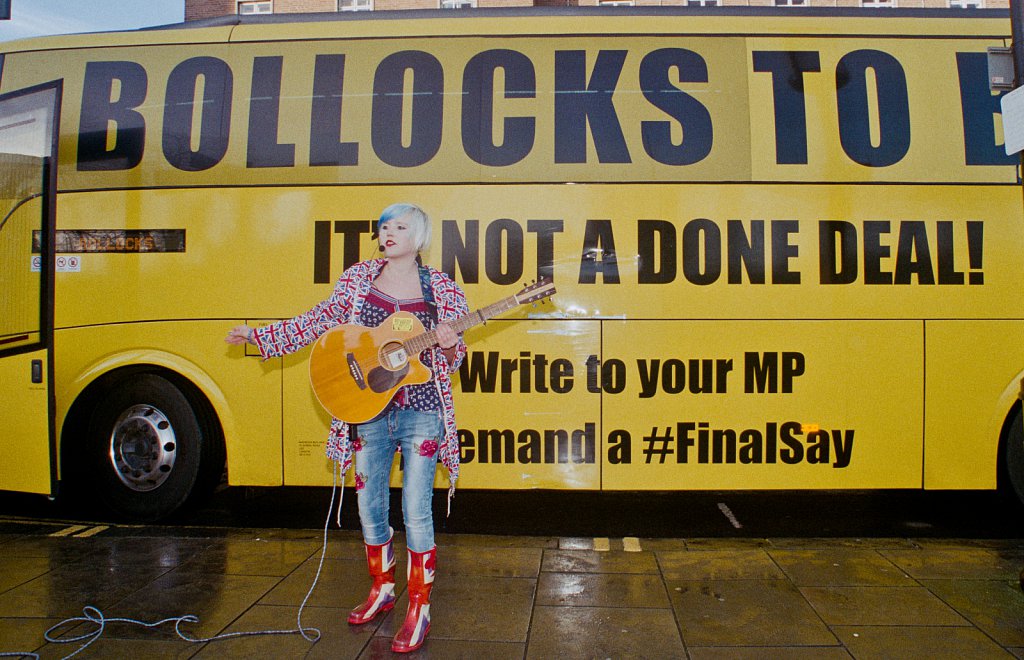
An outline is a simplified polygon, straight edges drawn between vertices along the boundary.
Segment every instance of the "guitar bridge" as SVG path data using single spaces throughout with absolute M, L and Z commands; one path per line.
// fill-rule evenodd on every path
M 363 390 L 366 389 L 366 385 L 362 371 L 353 353 L 348 353 L 346 356 L 347 363 L 352 377 L 359 389 Z

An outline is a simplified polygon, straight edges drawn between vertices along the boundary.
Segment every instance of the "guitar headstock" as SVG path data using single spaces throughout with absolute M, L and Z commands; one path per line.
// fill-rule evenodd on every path
M 555 287 L 550 277 L 546 277 L 525 287 L 514 296 L 518 304 L 526 304 L 539 301 L 548 298 L 556 293 Z

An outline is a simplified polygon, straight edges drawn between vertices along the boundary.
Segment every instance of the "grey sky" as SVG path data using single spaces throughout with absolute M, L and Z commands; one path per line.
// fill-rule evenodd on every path
M 0 21 L 0 41 L 43 35 L 130 29 L 181 22 L 184 17 L 184 0 L 12 0 L 12 18 L 8 21 Z

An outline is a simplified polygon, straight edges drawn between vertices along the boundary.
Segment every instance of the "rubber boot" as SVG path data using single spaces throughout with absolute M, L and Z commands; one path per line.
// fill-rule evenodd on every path
M 395 592 L 395 556 L 392 542 L 393 530 L 390 538 L 386 543 L 379 545 L 365 544 L 369 573 L 372 579 L 371 589 L 365 602 L 350 612 L 348 623 L 355 625 L 365 624 L 372 621 L 378 614 L 392 610 L 396 599 Z
M 409 607 L 403 624 L 392 643 L 392 651 L 399 653 L 406 653 L 418 649 L 424 643 L 430 628 L 430 594 L 434 579 L 436 556 L 436 546 L 427 552 L 419 553 L 408 550 L 409 559 L 407 571 L 408 581 Z

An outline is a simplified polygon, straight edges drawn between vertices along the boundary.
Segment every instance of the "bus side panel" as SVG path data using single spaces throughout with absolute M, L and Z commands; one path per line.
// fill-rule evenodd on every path
M 1014 321 L 931 321 L 926 323 L 927 369 L 925 476 L 924 487 L 928 489 L 990 489 L 996 486 L 998 441 L 1005 418 L 1021 388 L 1019 380 L 1024 360 L 1024 322 Z
M 926 417 L 925 488 L 993 488 L 996 484 L 997 453 L 1002 425 L 1021 387 L 1016 381 L 1024 367 L 1024 323 L 1020 319 L 1020 265 L 1024 247 L 1024 225 L 1019 187 L 972 187 L 955 192 L 958 201 L 948 200 L 944 204 L 961 218 L 975 225 L 974 236 L 965 235 L 953 242 L 956 257 L 945 266 L 938 262 L 935 273 L 948 284 L 936 287 L 943 301 L 936 299 L 932 320 L 926 321 Z
M 46 349 L 7 357 L 0 364 L 0 383 L 5 384 L 3 405 L 0 409 L 0 426 L 3 430 L 4 441 L 0 443 L 0 481 L 4 490 L 51 494 L 50 446 L 46 440 L 50 435 L 48 414 L 48 389 L 46 383 L 32 384 L 29 376 L 33 370 L 32 361 L 41 362 L 41 374 L 47 374 L 48 351 Z
M 238 348 L 225 344 L 222 339 L 228 328 L 245 320 L 169 321 L 142 323 L 126 323 L 58 330 L 55 337 L 58 420 L 62 424 L 72 403 L 85 388 L 103 375 L 121 368 L 139 366 L 176 373 L 197 386 L 213 406 L 226 438 L 229 481 L 234 484 L 269 486 L 281 485 L 280 413 L 281 390 L 278 360 L 263 361 L 255 357 L 242 357 Z M 62 296 L 58 311 L 66 305 L 95 306 L 98 315 L 126 291 L 120 289 L 115 270 L 102 262 L 126 255 L 90 255 L 90 266 L 112 274 L 96 283 L 98 295 L 87 300 L 106 300 L 98 304 L 75 297 Z M 148 295 L 159 295 L 159 287 L 146 290 Z M 69 273 L 62 276 L 69 279 L 76 275 Z M 131 387 L 130 379 L 121 386 Z
M 456 398 L 464 469 L 458 485 L 471 488 L 540 488 L 596 490 L 602 488 L 601 472 L 607 470 L 602 431 L 602 402 L 608 398 L 600 393 L 601 332 L 605 322 L 597 320 L 548 319 L 522 320 L 506 317 L 467 332 L 470 352 L 456 380 Z M 551 304 L 535 310 L 542 313 L 559 305 L 557 292 Z
M 605 396 L 604 412 L 610 449 L 624 442 L 632 443 L 631 460 L 605 465 L 604 482 L 607 489 L 636 490 L 783 488 L 882 488 L 917 487 L 920 482 L 921 431 L 920 427 L 922 379 L 922 324 L 918 321 L 850 321 L 695 321 L 605 322 L 604 340 L 624 361 L 630 378 L 623 393 Z M 614 436 L 616 428 L 627 433 Z M 642 335 L 644 342 L 630 341 Z
M 309 352 L 305 350 L 282 359 L 282 397 L 286 413 L 283 417 L 282 438 L 282 449 L 285 484 L 302 486 L 330 484 L 335 465 L 326 457 L 325 448 L 331 422 L 330 414 L 319 404 L 310 385 L 308 362 Z M 354 470 L 349 472 L 348 483 L 353 483 Z

